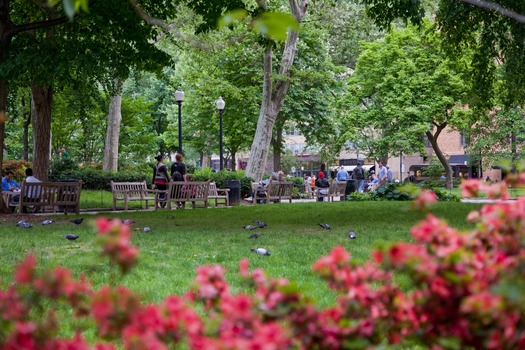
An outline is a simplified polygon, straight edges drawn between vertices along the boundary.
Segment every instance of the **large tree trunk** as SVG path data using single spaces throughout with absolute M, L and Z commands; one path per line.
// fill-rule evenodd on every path
M 426 135 L 431 144 L 434 151 L 437 157 L 443 166 L 445 170 L 446 184 L 446 189 L 453 189 L 453 178 L 452 169 L 446 157 L 443 153 L 439 147 L 438 142 L 438 138 L 442 130 L 446 127 L 447 123 L 441 124 L 435 124 L 436 130 L 433 135 L 431 131 L 426 131 Z
M 281 157 L 283 146 L 282 148 L 283 136 L 283 128 L 282 123 L 278 123 L 278 125 L 276 128 L 275 136 L 276 137 L 272 138 L 271 145 L 273 149 L 273 171 L 278 171 L 282 170 L 282 163 L 281 161 L 282 157 Z
M 103 170 L 115 172 L 118 170 L 118 161 L 119 139 L 120 129 L 122 117 L 121 111 L 122 97 L 122 84 L 119 79 L 115 79 L 114 84 L 114 89 L 111 98 L 109 107 L 108 118 L 107 131 L 105 143 Z
M 279 76 L 284 77 L 277 80 L 274 85 L 272 82 L 272 60 L 273 52 L 270 46 L 267 47 L 264 56 L 264 78 L 262 99 L 258 123 L 256 133 L 252 145 L 246 171 L 246 176 L 251 177 L 258 181 L 262 179 L 263 174 L 266 167 L 267 159 L 272 133 L 273 127 L 281 109 L 286 95 L 291 82 L 291 71 L 297 48 L 298 32 L 290 30 L 287 37 L 284 48 L 279 71 Z M 306 14 L 307 6 L 307 1 L 289 0 L 292 12 L 297 21 L 300 23 Z
M 32 99 L 35 113 L 32 117 L 33 127 L 33 168 L 35 177 L 42 181 L 48 181 L 49 166 L 51 155 L 50 149 L 51 139 L 51 120 L 53 93 L 52 87 L 46 87 L 32 84 L 31 88 L 32 92 Z
M 24 120 L 23 127 L 24 128 L 23 133 L 23 159 L 26 161 L 30 160 L 29 159 L 29 127 L 31 124 L 31 108 L 29 108 L 29 112 L 27 116 Z M 24 112 L 26 109 L 26 101 L 24 97 L 21 102 Z M 31 101 L 30 104 L 31 106 Z
M 7 98 L 7 85 L 5 81 L 0 81 L 0 170 L 3 163 L 3 158 L 5 135 L 5 123 L 7 120 L 6 112 Z M 0 196 L 0 212 L 5 214 L 9 213 L 9 209 L 3 200 L 3 196 Z M 0 174 L 1 177 L 5 174 Z

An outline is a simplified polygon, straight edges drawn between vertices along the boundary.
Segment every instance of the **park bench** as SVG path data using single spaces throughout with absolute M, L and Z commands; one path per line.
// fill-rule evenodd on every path
M 214 200 L 215 202 L 215 206 L 218 206 L 219 202 L 219 201 L 223 201 L 224 206 L 229 206 L 229 193 L 230 189 L 226 188 L 227 189 L 218 189 L 215 182 L 211 182 L 209 185 L 208 199 L 209 201 Z
M 275 181 L 271 181 L 265 189 L 264 192 L 266 196 L 264 197 L 258 197 L 257 194 L 257 187 L 260 185 L 257 183 L 252 183 L 252 191 L 254 195 L 252 196 L 252 200 L 254 204 L 258 201 L 256 200 L 266 199 L 266 202 L 271 201 L 275 202 L 279 202 L 282 200 L 288 200 L 291 204 L 292 198 L 294 183 L 285 181 L 281 182 Z
M 136 201 L 145 202 L 146 209 L 150 208 L 149 207 L 148 201 L 155 201 L 155 197 L 150 197 L 150 193 L 154 193 L 154 191 L 147 189 L 146 181 L 138 182 L 117 182 L 111 181 L 111 188 L 113 199 L 113 210 L 117 210 L 117 201 L 124 201 L 124 210 L 127 211 L 130 201 Z
M 317 197 L 318 198 L 320 197 L 327 198 L 328 201 L 334 201 L 335 196 L 336 197 L 344 197 L 346 192 L 347 182 L 348 181 L 337 181 L 333 180 L 328 188 L 322 188 L 316 187 Z M 327 193 L 321 193 L 321 190 L 328 190 Z
M 12 212 L 14 212 L 16 208 L 19 204 L 19 201 L 15 202 L 14 199 L 15 196 L 20 194 L 20 192 L 18 191 L 2 191 L 3 200 L 5 204 L 10 210 Z
M 168 186 L 168 189 L 164 191 L 158 190 L 155 191 L 155 209 L 161 209 L 161 206 L 171 209 L 173 203 L 175 203 L 176 208 L 180 202 L 181 206 L 185 206 L 186 202 L 192 202 L 192 207 L 196 208 L 196 202 L 203 202 L 205 208 L 208 206 L 209 182 L 175 182 L 171 181 Z
M 27 182 L 24 180 L 21 185 L 19 204 L 19 212 L 22 213 L 24 208 L 33 208 L 33 212 L 39 211 L 42 212 L 50 211 L 54 213 L 59 212 L 67 213 L 72 211 L 79 215 L 80 209 L 80 197 L 82 185 L 82 181 L 60 182 Z

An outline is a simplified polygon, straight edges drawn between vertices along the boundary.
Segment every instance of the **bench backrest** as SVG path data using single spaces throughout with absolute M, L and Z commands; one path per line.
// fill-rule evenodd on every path
M 291 198 L 293 191 L 294 183 L 292 182 L 284 182 L 271 181 L 267 188 L 268 196 L 271 198 Z
M 347 181 L 335 181 L 335 180 L 331 182 L 329 190 L 329 195 L 338 196 L 344 196 L 346 189 L 347 185 Z
M 82 185 L 82 181 L 68 182 L 27 182 L 24 180 L 21 185 L 20 207 L 25 206 L 38 205 L 43 207 L 48 206 L 56 207 L 57 206 L 76 206 L 78 211 L 80 201 L 80 197 Z
M 207 200 L 209 192 L 209 182 L 185 182 L 181 181 L 179 182 L 170 182 L 168 189 L 168 200 L 179 199 L 184 199 Z
M 138 182 L 115 182 L 111 181 L 111 185 L 112 193 L 115 195 L 127 193 L 129 197 L 141 197 L 145 195 L 147 196 L 147 186 L 146 181 Z
M 292 182 L 282 182 L 280 183 L 281 187 L 281 197 L 291 198 L 293 193 L 294 183 Z

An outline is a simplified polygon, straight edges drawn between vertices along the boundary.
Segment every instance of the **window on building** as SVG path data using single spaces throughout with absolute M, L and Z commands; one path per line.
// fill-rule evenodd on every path
M 467 140 L 466 136 L 462 133 L 460 133 L 460 145 L 462 146 L 466 146 L 467 144 Z

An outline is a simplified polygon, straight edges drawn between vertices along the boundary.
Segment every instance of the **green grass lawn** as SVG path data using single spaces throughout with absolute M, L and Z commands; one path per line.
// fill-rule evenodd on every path
M 0 217 L 0 278 L 4 286 L 12 281 L 12 267 L 30 252 L 37 256 L 40 267 L 61 266 L 71 269 L 75 275 L 85 274 L 92 281 L 95 288 L 107 283 L 121 283 L 140 293 L 145 301 L 158 302 L 170 294 L 183 294 L 194 278 L 196 266 L 211 264 L 221 264 L 228 270 L 227 277 L 235 293 L 245 288 L 237 274 L 239 259 L 249 258 L 251 268 L 263 268 L 270 277 L 286 277 L 295 283 L 321 306 L 331 305 L 335 297 L 318 277 L 311 272 L 311 265 L 337 245 L 342 245 L 351 252 L 356 262 L 362 263 L 369 259 L 371 250 L 379 245 L 402 241 L 410 241 L 409 229 L 424 216 L 410 210 L 408 202 L 351 202 L 317 203 L 276 204 L 210 209 L 135 212 L 55 216 L 56 222 L 47 226 L 40 225 L 43 217 L 29 215 L 25 216 L 34 226 L 28 230 L 14 226 L 18 218 L 7 216 Z M 112 273 L 106 261 L 100 257 L 94 229 L 92 223 L 97 216 L 126 218 L 135 220 L 133 243 L 140 249 L 138 266 L 128 275 L 121 278 Z M 480 205 L 456 203 L 437 203 L 434 212 L 455 227 L 466 230 L 468 226 L 465 220 L 467 213 Z M 251 224 L 254 220 L 263 220 L 269 225 L 265 228 L 249 232 L 243 229 L 244 225 Z M 254 255 L 250 249 L 259 247 L 267 248 L 273 254 L 269 257 Z M 81 237 L 75 241 L 69 241 L 61 237 L 67 233 L 75 233 Z M 78 217 L 85 217 L 84 223 L 78 226 L 68 221 Z M 354 229 L 358 239 L 352 240 L 347 238 L 348 229 Z M 253 232 L 265 234 L 256 240 L 246 238 Z M 332 230 L 322 230 L 317 223 L 330 223 Z M 147 225 L 152 231 L 145 234 L 142 229 Z

